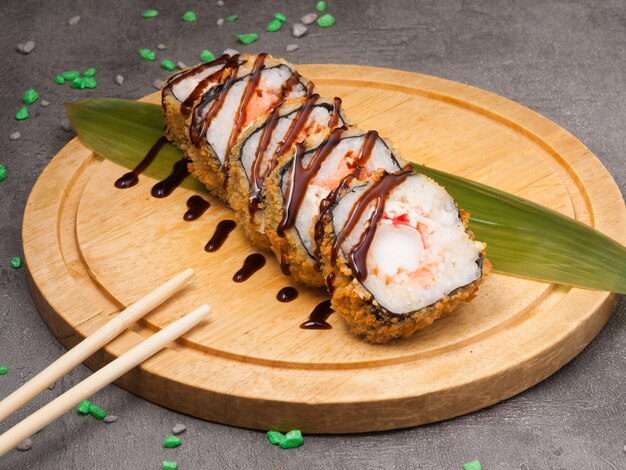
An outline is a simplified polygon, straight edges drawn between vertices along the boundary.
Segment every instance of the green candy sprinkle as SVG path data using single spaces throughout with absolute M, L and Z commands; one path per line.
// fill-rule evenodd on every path
M 70 81 L 74 80 L 74 79 L 79 77 L 80 75 L 79 71 L 73 70 L 67 70 L 69 71 L 64 71 L 61 75 L 65 80 Z
M 88 412 L 94 417 L 99 420 L 101 420 L 105 418 L 107 414 L 105 410 L 98 406 L 92 403 L 90 403 Z
M 282 22 L 281 21 L 277 19 L 273 19 L 267 24 L 266 31 L 269 32 L 276 32 L 280 30 L 282 26 Z
M 162 470 L 177 470 L 178 467 L 177 462 L 173 461 L 167 461 L 167 460 L 162 462 Z
M 144 18 L 154 18 L 158 16 L 159 15 L 158 11 L 154 9 L 150 9 L 143 12 L 141 16 Z
M 29 117 L 29 113 L 27 108 L 25 107 L 21 107 L 17 112 L 15 116 L 16 119 L 21 121 L 26 119 Z
M 274 14 L 274 18 L 280 21 L 281 22 L 286 22 L 287 20 L 286 16 L 281 13 L 278 12 Z
M 6 375 L 8 372 L 8 367 L 6 366 L 0 366 L 0 375 Z
M 57 75 L 54 79 L 55 83 L 61 85 L 65 83 L 65 78 L 61 75 Z
M 19 257 L 13 257 L 11 261 L 11 265 L 14 269 L 18 269 L 21 267 L 22 263 L 21 258 Z
M 182 19 L 187 22 L 194 22 L 198 19 L 197 18 L 196 14 L 192 11 L 188 11 L 183 14 Z
M 166 448 L 173 448 L 181 445 L 181 439 L 174 435 L 167 435 L 164 440 L 163 443 L 163 447 Z
M 93 67 L 91 67 L 84 72 L 83 73 L 83 77 L 90 77 L 88 78 L 94 77 L 96 73 L 96 69 Z
M 39 98 L 39 95 L 34 89 L 30 88 L 24 94 L 22 98 L 23 102 L 28 105 L 35 103 Z
M 318 12 L 322 12 L 325 11 L 327 6 L 325 1 L 318 1 L 315 8 Z
M 200 54 L 200 60 L 203 62 L 209 62 L 215 60 L 215 58 L 214 54 L 209 51 L 205 49 L 206 50 L 202 50 Z
M 4 165 L 0 164 L 0 182 L 7 178 L 6 177 L 7 173 L 6 168 Z
M 139 49 L 139 54 L 142 59 L 148 61 L 154 61 L 156 58 L 156 52 L 146 48 L 141 48 L 143 49 Z
M 328 28 L 333 26 L 337 23 L 335 19 L 332 15 L 328 14 L 325 14 L 318 18 L 316 22 L 318 26 L 324 28 Z
M 233 22 L 237 20 L 238 19 L 238 15 L 237 14 L 233 14 L 226 17 L 226 21 L 229 22 Z
M 70 85 L 71 89 L 83 89 L 86 87 L 86 83 L 84 78 L 78 77 L 74 79 L 73 79 Z
M 96 88 L 97 84 L 97 82 L 95 78 L 91 77 L 87 77 L 83 79 L 85 86 L 85 88 L 91 89 Z
M 243 34 L 237 35 L 237 38 L 239 42 L 245 45 L 248 45 L 254 43 L 258 38 L 258 34 L 256 33 L 249 33 L 247 34 Z
M 86 415 L 89 414 L 92 403 L 88 400 L 82 400 L 77 406 L 77 412 L 82 415 Z
M 169 71 L 173 71 L 176 67 L 175 63 L 173 61 L 169 60 L 164 60 L 160 62 L 161 69 L 162 68 Z
M 286 437 L 283 433 L 276 431 L 267 431 L 267 433 L 266 434 L 271 444 L 276 445 L 280 444 L 282 442 L 286 439 Z
M 482 470 L 482 468 L 481 464 L 478 460 L 475 460 L 468 462 L 463 465 L 463 470 Z
M 287 433 L 284 440 L 278 444 L 283 449 L 293 448 L 301 446 L 303 444 L 304 440 L 300 430 L 292 430 Z

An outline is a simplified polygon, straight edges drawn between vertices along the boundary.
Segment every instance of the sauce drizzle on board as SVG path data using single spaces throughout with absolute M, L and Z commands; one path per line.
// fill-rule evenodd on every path
M 255 253 L 250 255 L 246 258 L 242 267 L 237 271 L 233 277 L 233 282 L 243 282 L 250 278 L 253 274 L 262 268 L 266 263 L 265 256 L 259 253 Z
M 236 227 L 236 222 L 230 219 L 226 219 L 219 222 L 217 226 L 213 235 L 205 247 L 205 251 L 210 252 L 214 252 L 218 250 L 224 243 L 229 235 Z
M 126 173 L 115 181 L 114 186 L 119 189 L 125 189 L 134 186 L 138 183 L 138 176 L 149 167 L 163 147 L 168 141 L 166 137 L 162 136 L 149 150 L 143 158 L 132 171 Z
M 202 215 L 208 210 L 210 206 L 210 202 L 198 195 L 195 195 L 190 197 L 187 201 L 187 210 L 182 218 L 186 221 L 192 221 L 198 219 Z
M 334 311 L 331 306 L 331 300 L 326 300 L 319 303 L 314 309 L 310 315 L 308 320 L 304 322 L 300 325 L 300 328 L 305 329 L 315 329 L 319 330 L 326 329 L 331 329 L 333 325 L 331 325 L 326 321 L 329 317 Z
M 284 287 L 279 290 L 276 297 L 278 301 L 283 302 L 291 302 L 297 298 L 299 293 L 297 289 L 292 287 Z

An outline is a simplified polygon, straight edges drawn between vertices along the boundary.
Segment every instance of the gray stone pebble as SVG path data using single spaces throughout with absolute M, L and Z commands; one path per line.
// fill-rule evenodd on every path
M 20 451 L 27 451 L 31 449 L 32 447 L 32 439 L 28 438 L 18 444 L 15 448 Z
M 80 16 L 74 16 L 68 20 L 68 24 L 71 26 L 75 26 L 80 22 L 81 18 Z
M 299 49 L 299 45 L 297 44 L 288 44 L 286 47 L 286 51 L 289 52 L 293 52 Z
M 225 4 L 226 3 L 222 0 L 217 0 L 216 5 L 219 7 L 223 7 Z
M 106 423 L 112 423 L 118 421 L 119 418 L 117 416 L 113 415 L 106 415 L 103 420 Z
M 16 49 L 19 52 L 23 54 L 29 54 L 34 50 L 35 46 L 35 42 L 31 40 L 30 40 L 25 43 L 23 43 L 17 44 Z
M 118 75 L 115 77 L 115 81 L 119 86 L 123 85 L 125 79 L 124 76 L 120 75 Z
M 61 121 L 61 127 L 64 131 L 69 132 L 73 129 L 72 128 L 71 124 L 68 119 L 63 118 Z
M 172 428 L 172 433 L 176 435 L 179 434 L 183 433 L 187 428 L 184 424 L 180 423 L 176 423 Z
M 176 64 L 177 68 L 182 69 L 186 68 L 187 66 L 182 61 L 178 61 Z
M 218 27 L 219 26 L 222 26 L 224 24 L 225 20 L 224 18 L 219 18 L 216 23 Z
M 309 13 L 300 18 L 300 22 L 305 25 L 309 25 L 314 23 L 316 20 L 318 16 L 316 13 Z
M 158 50 L 163 50 L 167 49 L 167 46 L 166 45 L 161 43 L 162 44 L 158 44 L 157 47 Z
M 161 79 L 157 79 L 153 81 L 153 86 L 158 90 L 160 90 L 162 86 L 163 81 Z
M 15 131 L 9 135 L 9 139 L 12 140 L 18 140 L 21 138 L 21 134 L 19 131 Z
M 48 107 L 50 104 L 50 102 L 44 99 L 42 99 L 40 103 L 41 106 L 44 107 Z
M 223 54 L 226 54 L 232 56 L 240 53 L 236 50 L 231 48 L 228 48 L 223 51 Z
M 306 26 L 300 23 L 295 23 L 292 27 L 292 35 L 297 38 L 299 38 L 303 36 L 307 33 L 308 30 Z

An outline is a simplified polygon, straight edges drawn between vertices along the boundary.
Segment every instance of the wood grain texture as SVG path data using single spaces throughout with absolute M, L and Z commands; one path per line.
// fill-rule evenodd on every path
M 152 199 L 148 193 L 153 181 L 144 177 L 136 187 L 121 191 L 112 184 L 125 170 L 94 155 L 74 139 L 51 161 L 31 193 L 24 220 L 24 246 L 33 294 L 45 321 L 68 348 L 103 323 L 108 317 L 184 267 L 191 266 L 198 272 L 194 280 L 181 294 L 158 309 L 132 331 L 120 337 L 87 364 L 96 369 L 200 303 L 209 302 L 215 311 L 211 321 L 120 379 L 119 385 L 159 404 L 206 419 L 251 428 L 301 429 L 307 432 L 359 432 L 410 426 L 449 418 L 487 406 L 522 391 L 553 373 L 583 349 L 605 323 L 616 300 L 614 295 L 491 275 L 473 302 L 410 339 L 383 346 L 369 345 L 351 336 L 339 317 L 331 317 L 332 331 L 308 331 L 297 328 L 325 293 L 299 285 L 300 298 L 285 305 L 274 300 L 279 288 L 292 284 L 269 255 L 266 267 L 242 285 L 230 280 L 252 248 L 237 229 L 219 252 L 207 254 L 202 249 L 218 221 L 231 214 L 214 199 L 210 210 L 194 223 L 181 220 L 190 192 L 179 188 L 167 199 Z M 541 203 L 587 223 L 624 243 L 626 230 L 616 222 L 626 215 L 622 198 L 610 176 L 588 149 L 560 127 L 526 108 L 498 96 L 465 85 L 419 74 L 367 67 L 328 65 L 301 66 L 327 96 L 340 95 L 354 123 L 379 130 L 406 158 L 483 182 Z

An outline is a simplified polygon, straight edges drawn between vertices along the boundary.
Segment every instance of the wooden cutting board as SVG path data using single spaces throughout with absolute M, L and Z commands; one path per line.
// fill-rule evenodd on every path
M 233 217 L 229 209 L 211 198 L 211 208 L 195 222 L 182 220 L 191 191 L 179 188 L 165 200 L 149 196 L 154 181 L 142 176 L 137 186 L 120 191 L 112 183 L 127 170 L 95 156 L 75 138 L 55 156 L 34 186 L 26 207 L 23 230 L 24 247 L 33 297 L 46 324 L 66 347 L 70 348 L 121 309 L 184 268 L 193 267 L 198 274 L 187 288 L 86 362 L 89 367 L 97 369 L 176 318 L 205 302 L 213 306 L 212 319 L 117 381 L 119 386 L 165 407 L 205 419 L 250 428 L 287 430 L 297 428 L 310 433 L 349 433 L 407 427 L 454 417 L 491 405 L 520 392 L 546 378 L 578 354 L 605 324 L 616 302 L 616 295 L 541 283 L 491 274 L 474 301 L 410 339 L 383 345 L 370 345 L 352 336 L 339 316 L 330 316 L 331 330 L 305 330 L 298 327 L 327 293 L 298 285 L 283 274 L 270 254 L 266 266 L 242 284 L 231 281 L 246 256 L 256 251 L 237 228 L 218 252 L 208 253 L 203 249 L 220 220 Z M 551 121 L 512 101 L 469 86 L 425 75 L 385 69 L 346 65 L 305 65 L 299 70 L 314 80 L 327 96 L 342 96 L 348 116 L 362 127 L 376 129 L 396 146 L 406 158 L 476 180 L 543 204 L 595 227 L 622 243 L 626 242 L 626 212 L 620 192 L 606 170 L 584 145 Z M 289 304 L 276 301 L 276 293 L 284 286 L 296 286 L 300 296 Z M 145 100 L 159 102 L 157 92 Z

